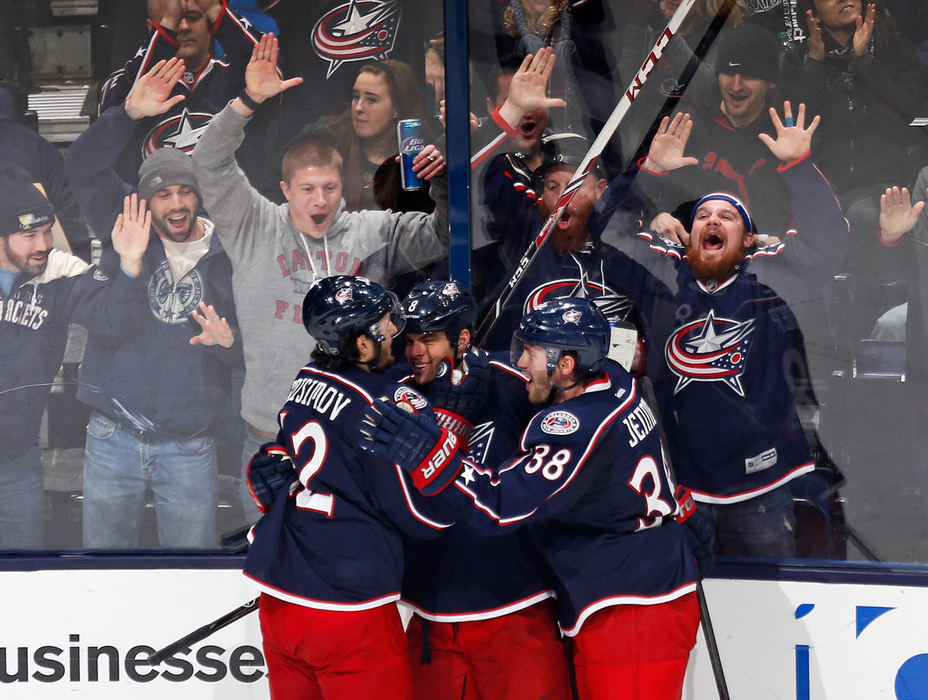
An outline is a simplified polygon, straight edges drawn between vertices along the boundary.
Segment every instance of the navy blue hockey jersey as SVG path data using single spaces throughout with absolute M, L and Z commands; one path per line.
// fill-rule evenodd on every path
M 665 472 L 655 416 L 641 399 L 633 377 L 617 367 L 609 376 L 589 385 L 583 394 L 538 412 L 522 434 L 517 450 L 495 469 L 466 459 L 460 476 L 440 497 L 473 505 L 462 515 L 479 530 L 491 533 L 528 523 L 530 536 L 552 570 L 556 583 L 558 618 L 564 634 L 573 637 L 591 614 L 606 607 L 624 604 L 655 604 L 670 601 L 695 590 L 696 568 L 682 527 L 672 519 L 677 507 Z
M 364 411 L 376 397 L 409 398 L 417 408 L 428 410 L 427 401 L 408 386 L 396 384 L 385 377 L 355 368 L 333 374 L 312 364 L 303 368 L 293 382 L 287 401 L 279 414 L 278 442 L 288 449 L 298 476 L 287 493 L 282 493 L 252 531 L 244 573 L 270 595 L 308 607 L 329 610 L 357 610 L 373 608 L 399 599 L 403 565 L 402 534 L 419 537 L 434 537 L 450 524 L 431 517 L 424 509 L 430 507 L 401 468 L 360 450 L 356 427 Z
M 691 489 L 697 501 L 725 504 L 746 500 L 776 488 L 815 468 L 797 410 L 792 387 L 796 374 L 804 368 L 804 338 L 797 316 L 822 297 L 822 289 L 841 263 L 848 227 L 829 185 L 808 157 L 780 171 L 789 190 L 797 227 L 785 242 L 753 250 L 728 280 L 710 286 L 695 280 L 686 261 L 684 249 L 645 231 L 633 237 L 608 231 L 603 238 L 618 249 L 607 264 L 608 273 L 623 282 L 623 289 L 634 299 L 646 323 L 650 343 L 647 366 L 656 388 L 678 481 Z
M 161 115 L 140 120 L 135 127 L 135 137 L 120 153 L 116 169 L 122 179 L 133 184 L 137 182 L 137 171 L 143 160 L 155 150 L 166 147 L 178 149 L 191 153 L 209 122 L 244 86 L 244 71 L 254 46 L 262 35 L 246 20 L 224 6 L 219 19 L 209 29 L 226 51 L 226 60 L 210 59 L 197 73 L 187 69 L 172 91 L 172 96 L 183 95 L 185 99 Z M 174 56 L 178 46 L 176 33 L 155 24 L 146 42 L 124 66 L 110 75 L 101 89 L 99 115 L 125 101 L 139 77 L 146 73 L 160 60 L 167 60 Z M 265 176 L 264 141 L 251 126 L 249 136 L 238 155 L 240 164 L 253 181 Z M 261 108 L 253 121 L 256 125 L 270 117 L 269 108 Z
M 405 543 L 406 561 L 402 587 L 402 601 L 424 618 L 445 622 L 488 619 L 522 609 L 554 595 L 553 582 L 544 562 L 522 529 L 496 537 L 477 534 L 464 523 L 449 529 L 434 540 L 407 539 Z M 493 380 L 493 394 L 484 406 L 480 415 L 468 416 L 474 424 L 468 449 L 472 458 L 485 463 L 498 463 L 517 446 L 521 430 L 535 411 L 528 402 L 524 375 L 498 359 L 490 362 Z M 428 398 L 428 386 L 422 389 Z

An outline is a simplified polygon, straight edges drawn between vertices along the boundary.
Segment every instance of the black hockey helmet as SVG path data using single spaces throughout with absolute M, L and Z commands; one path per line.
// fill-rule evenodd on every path
M 589 300 L 581 298 L 560 298 L 546 302 L 524 315 L 514 334 L 511 351 L 512 364 L 516 365 L 525 344 L 546 347 L 548 373 L 553 372 L 564 351 L 573 351 L 576 355 L 578 373 L 587 374 L 600 370 L 609 350 L 611 333 L 609 322 L 599 309 Z
M 456 347 L 461 330 L 467 328 L 472 328 L 475 322 L 475 305 L 472 297 L 461 290 L 455 282 L 444 280 L 429 280 L 415 284 L 402 305 L 402 315 L 405 322 L 405 332 L 410 333 L 425 334 L 444 332 L 450 344 Z
M 391 339 L 381 332 L 380 323 L 384 316 L 390 313 L 398 334 L 403 325 L 396 296 L 377 283 L 362 277 L 340 275 L 325 278 L 314 283 L 304 297 L 302 309 L 302 320 L 307 331 L 315 340 L 319 349 L 327 355 L 350 357 L 355 356 L 355 349 L 351 342 L 363 332 L 379 343 Z

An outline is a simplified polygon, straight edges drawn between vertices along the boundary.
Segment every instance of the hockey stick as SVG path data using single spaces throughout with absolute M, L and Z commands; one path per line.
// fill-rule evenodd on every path
M 478 345 L 484 341 L 499 318 L 505 305 L 511 296 L 539 249 L 543 245 L 560 216 L 595 165 L 607 144 L 613 136 L 672 38 L 679 29 L 696 0 L 683 0 L 660 35 L 646 58 L 582 160 L 538 234 L 534 237 L 518 262 L 512 274 L 495 301 L 484 313 L 477 326 L 474 336 Z M 681 75 L 686 81 L 695 70 L 721 26 L 735 4 L 735 0 L 726 0 L 716 14 L 704 38 L 697 47 L 693 60 L 689 62 Z
M 700 622 L 706 642 L 711 667 L 720 700 L 730 700 L 729 693 L 717 641 L 711 619 L 701 578 L 697 578 L 696 585 L 697 598 L 700 611 Z M 641 389 L 644 401 L 652 408 L 657 424 L 664 465 L 666 470 L 673 482 L 673 489 L 676 485 L 676 477 L 667 444 L 656 397 L 653 387 L 648 377 L 644 376 L 636 380 L 638 385 Z
M 152 665 L 158 665 L 176 653 L 183 650 L 204 639 L 221 629 L 257 610 L 259 598 L 254 598 L 215 620 L 199 628 L 152 654 L 149 661 Z

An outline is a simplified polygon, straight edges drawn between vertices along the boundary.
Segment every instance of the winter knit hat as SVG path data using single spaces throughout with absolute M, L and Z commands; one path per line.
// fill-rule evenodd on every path
M 158 192 L 170 186 L 179 185 L 193 187 L 199 195 L 199 188 L 191 160 L 181 149 L 163 148 L 155 151 L 145 159 L 139 169 L 139 180 L 138 191 L 141 198 L 149 200 Z
M 705 202 L 712 200 L 721 200 L 729 203 L 738 211 L 744 223 L 746 231 L 752 233 L 756 232 L 753 221 L 745 205 L 737 198 L 727 193 L 719 192 L 708 194 L 696 202 L 692 209 L 689 224 L 689 230 L 692 230 L 693 225 L 697 211 Z
M 0 237 L 40 227 L 54 222 L 55 216 L 52 206 L 47 198 L 32 182 L 33 178 L 22 168 L 12 165 L 0 166 Z
M 775 83 L 779 82 L 779 72 L 778 43 L 775 37 L 761 26 L 754 24 L 744 24 L 731 30 L 723 37 L 716 64 L 716 75 L 723 74 L 729 75 L 740 74 L 746 77 L 760 79 Z

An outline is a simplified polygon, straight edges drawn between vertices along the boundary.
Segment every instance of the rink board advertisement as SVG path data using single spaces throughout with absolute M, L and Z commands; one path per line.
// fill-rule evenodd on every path
M 201 570 L 150 569 L 146 570 L 85 570 L 0 572 L 3 592 L 0 661 L 0 699 L 65 698 L 181 700 L 215 698 L 247 700 L 269 697 L 257 615 L 252 613 L 198 644 L 187 654 L 181 654 L 155 668 L 146 663 L 147 655 L 223 615 L 258 594 L 237 569 Z
M 0 664 L 0 698 L 140 698 L 251 700 L 269 697 L 257 614 L 248 615 L 157 668 L 146 663 L 147 655 L 255 597 L 255 591 L 235 568 L 203 569 L 107 569 L 0 571 L 4 593 Z M 859 698 L 897 700 L 928 700 L 928 588 L 912 585 L 709 579 L 704 586 L 732 699 L 762 700 L 814 700 Z M 701 636 L 687 676 L 684 698 L 692 700 L 718 697 Z

